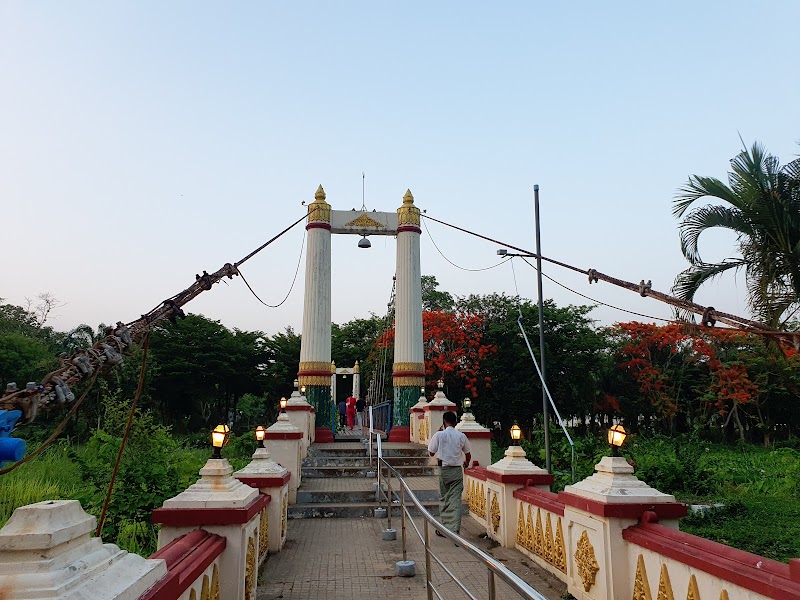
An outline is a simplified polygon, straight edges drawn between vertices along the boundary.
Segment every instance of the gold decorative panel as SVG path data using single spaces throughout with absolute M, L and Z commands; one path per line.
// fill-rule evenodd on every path
M 652 600 L 649 581 L 647 575 L 646 568 L 642 554 L 639 554 L 637 561 L 637 566 L 634 583 L 633 590 L 632 600 Z
M 266 507 L 261 511 L 261 515 L 259 527 L 259 559 L 263 559 L 266 554 L 268 549 L 269 529 L 269 520 L 267 507 Z
M 543 556 L 548 562 L 552 563 L 552 560 L 554 552 L 553 547 L 554 540 L 553 539 L 553 533 L 550 515 L 549 511 L 546 514 L 545 548 L 544 549 Z
M 255 536 L 249 536 L 246 558 L 246 569 L 244 583 L 245 591 L 244 596 L 245 600 L 251 600 L 253 591 L 255 593 L 256 562 L 255 544 L 254 540 Z
M 491 523 L 495 534 L 498 530 L 500 525 L 501 517 L 499 503 L 497 499 L 497 493 L 494 493 L 492 499 L 490 509 Z
M 419 438 L 420 440 L 424 440 L 428 439 L 427 434 L 426 418 L 425 420 L 424 418 L 420 420 L 418 418 L 419 424 Z
M 220 600 L 219 576 L 219 572 L 218 565 L 214 564 L 212 571 L 211 588 L 211 600 Z
M 372 227 L 376 228 L 385 229 L 385 226 L 381 223 L 369 217 L 366 213 L 362 213 L 359 217 L 345 224 L 346 227 Z
M 596 575 L 599 570 L 599 566 L 596 559 L 593 546 L 589 540 L 586 530 L 584 530 L 579 539 L 576 552 L 574 556 L 576 560 L 578 571 L 583 583 L 585 592 L 588 592 L 595 583 Z M 649 589 L 647 600 L 651 600 L 649 596 Z M 539 521 L 536 526 L 541 526 Z M 639 600 L 635 596 L 633 600 Z
M 200 600 L 210 600 L 210 596 L 209 579 L 207 575 L 204 575 L 203 578 L 202 583 Z
M 661 567 L 658 591 L 657 600 L 674 600 L 674 596 L 668 570 L 666 564 L 662 564 Z
M 562 572 L 566 574 L 566 552 L 561 520 L 559 517 L 555 520 L 557 524 L 556 537 L 553 548 L 553 554 L 551 563 Z
M 541 510 L 537 507 L 537 512 L 535 532 L 534 548 L 534 552 L 539 555 L 544 557 L 544 551 L 545 547 L 544 536 L 542 525 L 541 516 Z
M 536 519 L 534 520 L 531 504 L 527 504 L 527 520 L 525 516 L 525 504 L 520 503 L 519 517 L 517 531 L 517 544 L 540 557 L 562 572 L 566 574 L 566 550 L 561 517 L 546 511 L 546 529 L 542 529 L 541 508 L 536 508 Z M 555 519 L 556 527 L 555 538 L 553 532 L 551 517 Z
M 686 600 L 701 600 L 696 579 L 694 575 L 691 574 L 688 587 Z

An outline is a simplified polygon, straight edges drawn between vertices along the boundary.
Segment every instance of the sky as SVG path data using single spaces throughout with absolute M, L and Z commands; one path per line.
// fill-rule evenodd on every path
M 363 171 L 367 209 L 396 211 L 407 188 L 427 215 L 523 248 L 534 250 L 533 185 L 539 184 L 543 255 L 630 281 L 652 280 L 654 289 L 668 292 L 677 273 L 686 268 L 671 207 L 676 192 L 691 173 L 725 178 L 730 158 L 757 139 L 786 163 L 800 152 L 799 2 L 401 2 L 63 2 L 0 0 L 0 297 L 15 305 L 46 291 L 61 301 L 50 323 L 57 329 L 132 320 L 192 283 L 196 274 L 240 259 L 301 216 L 321 183 L 334 210 L 361 207 Z M 231 327 L 275 333 L 289 326 L 301 331 L 305 257 L 292 287 L 305 231 L 299 225 L 245 264 L 241 271 L 266 303 L 277 304 L 292 290 L 280 309 L 261 306 L 239 278 L 214 287 L 186 307 Z M 421 242 L 422 270 L 453 295 L 503 293 L 536 299 L 535 271 L 518 260 L 481 272 L 465 271 L 498 264 L 497 246 L 426 220 Z M 373 236 L 371 250 L 357 249 L 357 236 L 333 236 L 333 321 L 339 323 L 386 312 L 396 260 L 394 238 Z M 590 285 L 584 276 L 546 264 L 544 273 L 593 299 L 655 317 L 671 318 L 670 307 L 603 283 Z M 744 283 L 731 276 L 707 286 L 696 299 L 730 313 L 747 314 Z M 708 261 L 734 255 L 734 237 L 711 231 L 701 238 L 701 255 Z M 544 295 L 562 305 L 590 302 L 545 279 Z M 600 325 L 642 318 L 601 306 L 591 313 Z

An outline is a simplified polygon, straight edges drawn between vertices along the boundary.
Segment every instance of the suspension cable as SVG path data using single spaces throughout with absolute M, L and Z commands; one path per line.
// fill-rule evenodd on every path
M 262 304 L 270 308 L 278 308 L 284 304 L 288 299 L 295 285 L 299 271 L 300 265 L 301 264 L 306 236 L 304 230 L 301 246 L 295 273 L 288 291 L 282 301 L 276 305 L 272 305 L 265 302 L 257 295 L 244 276 L 240 267 L 239 270 L 239 275 L 247 287 L 256 299 Z
M 730 313 L 718 311 L 712 307 L 703 306 L 694 302 L 680 299 L 662 292 L 653 289 L 649 281 L 646 285 L 644 280 L 637 284 L 613 277 L 593 269 L 586 270 L 548 257 L 538 255 L 525 249 L 515 246 L 440 220 L 423 213 L 421 216 L 446 226 L 490 242 L 498 244 L 525 254 L 531 258 L 536 258 L 588 276 L 590 284 L 601 280 L 638 293 L 644 297 L 651 297 L 682 310 L 702 315 L 704 325 L 708 323 L 712 324 L 719 321 L 744 332 L 762 335 L 773 335 L 792 341 L 797 337 L 797 333 L 780 331 L 765 324 Z

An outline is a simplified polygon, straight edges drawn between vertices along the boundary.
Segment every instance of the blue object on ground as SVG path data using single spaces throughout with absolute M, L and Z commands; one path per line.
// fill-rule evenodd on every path
M 12 432 L 17 421 L 22 415 L 21 410 L 0 410 L 0 466 L 6 462 L 15 462 L 20 460 L 24 457 L 26 450 L 26 445 L 24 440 L 10 437 L 10 433 Z

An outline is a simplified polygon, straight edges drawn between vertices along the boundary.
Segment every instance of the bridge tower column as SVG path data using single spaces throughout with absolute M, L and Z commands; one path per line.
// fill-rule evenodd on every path
M 425 384 L 422 318 L 420 247 L 420 210 L 415 206 L 412 193 L 408 189 L 403 198 L 403 204 L 398 210 L 395 316 L 395 340 L 393 374 L 394 398 L 392 424 L 389 440 L 408 442 L 410 438 L 409 415 L 410 408 L 418 400 L 420 387 Z
M 320 184 L 315 194 L 315 201 L 308 205 L 304 308 L 300 360 L 298 375 L 299 384 L 306 387 L 305 396 L 316 412 L 316 442 L 333 441 L 331 426 L 332 411 L 331 390 L 331 207 L 326 201 L 326 194 Z

